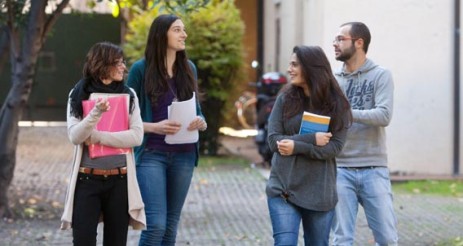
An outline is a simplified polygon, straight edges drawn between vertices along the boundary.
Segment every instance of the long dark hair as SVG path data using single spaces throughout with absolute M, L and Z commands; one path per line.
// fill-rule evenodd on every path
M 74 87 L 70 96 L 70 107 L 71 105 L 70 114 L 78 118 L 83 118 L 82 101 L 88 99 L 91 93 L 126 93 L 130 95 L 130 112 L 133 112 L 134 103 L 133 105 L 134 95 L 126 85 L 121 81 L 114 82 L 108 85 L 106 85 L 100 80 L 109 78 L 109 75 L 112 68 L 117 65 L 117 60 L 123 59 L 123 50 L 118 46 L 109 42 L 101 42 L 93 45 L 90 49 L 86 56 L 86 59 L 83 68 L 83 77 Z
M 146 69 L 145 74 L 145 89 L 150 98 L 153 106 L 157 105 L 157 98 L 168 90 L 167 80 L 169 76 L 167 70 L 166 64 L 167 54 L 167 48 L 168 40 L 167 33 L 172 24 L 180 18 L 171 14 L 159 15 L 152 23 L 149 31 L 148 38 L 145 50 Z M 193 92 L 197 92 L 197 85 L 185 51 L 183 50 L 176 53 L 176 59 L 173 66 L 173 70 L 178 99 L 182 101 L 191 98 Z
M 286 99 L 284 106 L 284 117 L 289 118 L 301 113 L 304 110 L 319 114 L 326 115 L 331 117 L 330 126 L 330 131 L 337 131 L 349 125 L 352 121 L 352 116 L 349 103 L 339 86 L 333 74 L 328 60 L 325 54 L 321 48 L 317 46 L 295 46 L 293 52 L 296 56 L 301 67 L 301 73 L 309 89 L 309 97 L 306 96 L 302 88 L 291 84 L 286 87 L 283 91 Z M 347 113 L 347 122 L 343 121 L 343 116 Z

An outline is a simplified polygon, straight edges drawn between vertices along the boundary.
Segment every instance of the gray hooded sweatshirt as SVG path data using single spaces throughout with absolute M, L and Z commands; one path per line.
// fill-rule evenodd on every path
M 335 75 L 341 88 L 350 102 L 353 116 L 353 125 L 348 129 L 345 145 L 342 151 L 336 158 L 338 167 L 387 166 L 387 156 L 385 127 L 390 123 L 392 117 L 393 107 L 393 96 L 394 86 L 392 77 L 389 71 L 375 64 L 368 58 L 363 65 L 357 70 L 351 73 L 347 73 L 344 67 L 338 72 Z

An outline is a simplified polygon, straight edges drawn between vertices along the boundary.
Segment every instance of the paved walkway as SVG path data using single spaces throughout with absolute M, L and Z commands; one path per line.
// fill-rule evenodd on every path
M 211 168 L 200 167 L 196 169 L 179 228 L 178 245 L 230 246 L 239 245 L 273 245 L 264 189 L 268 170 L 229 163 Z M 21 128 L 19 139 L 15 176 L 10 191 L 11 202 L 15 210 L 28 215 L 35 219 L 21 219 L 8 222 L 0 222 L 0 245 L 72 245 L 72 237 L 70 231 L 58 231 L 60 214 L 62 210 L 73 148 L 67 139 L 65 127 L 36 128 Z M 399 223 L 401 245 L 436 245 L 436 243 L 463 237 L 463 199 L 418 195 L 395 194 L 395 207 Z M 244 157 L 255 163 L 260 161 L 252 140 L 225 137 L 222 142 L 227 151 Z M 357 229 L 356 245 L 374 245 L 362 211 L 360 210 Z M 137 245 L 139 232 L 130 230 L 128 245 Z

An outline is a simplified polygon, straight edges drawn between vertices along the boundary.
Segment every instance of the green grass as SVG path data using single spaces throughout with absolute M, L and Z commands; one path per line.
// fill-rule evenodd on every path
M 463 238 L 461 237 L 456 237 L 458 238 L 447 240 L 449 241 L 445 241 L 437 243 L 436 246 L 463 246 Z
M 232 165 L 249 166 L 249 161 L 243 158 L 241 158 L 233 156 L 200 156 L 199 161 L 199 167 L 204 167 L 206 168 L 213 167 L 221 165 Z
M 437 195 L 449 197 L 463 197 L 463 180 L 425 180 L 421 181 L 410 181 L 397 183 L 393 183 L 392 187 L 395 193 L 410 194 L 424 194 Z M 238 157 L 234 156 L 201 156 L 199 159 L 199 168 L 211 168 L 220 166 L 231 165 L 235 165 L 245 167 L 249 167 L 249 161 L 243 158 Z
M 393 183 L 392 187 L 393 187 L 394 192 L 400 193 L 423 194 L 428 194 L 445 196 L 452 197 L 463 197 L 463 180 L 446 180 L 442 181 L 432 180 L 425 180 L 423 181 L 412 181 L 397 183 Z

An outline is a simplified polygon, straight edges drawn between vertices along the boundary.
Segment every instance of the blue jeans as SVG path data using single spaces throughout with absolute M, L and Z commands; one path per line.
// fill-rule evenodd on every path
M 368 224 L 373 233 L 376 245 L 397 245 L 398 239 L 396 224 L 397 223 L 393 207 L 393 198 L 392 194 L 388 168 L 384 167 L 371 168 L 361 169 L 337 168 L 337 181 L 338 203 L 335 209 L 336 213 L 333 224 L 333 230 L 334 234 L 333 241 L 333 245 L 353 245 L 358 208 L 359 202 L 364 209 Z
M 288 202 L 281 197 L 268 198 L 268 206 L 273 230 L 274 246 L 287 246 L 292 245 L 297 246 L 298 240 L 299 227 L 302 219 L 304 238 L 305 245 L 317 246 L 318 245 L 329 245 L 329 235 L 332 221 L 334 214 L 334 209 L 327 211 L 315 211 L 302 208 Z
M 184 204 L 190 185 L 195 165 L 196 152 L 161 152 L 153 150 L 144 150 L 140 163 L 137 163 L 137 177 L 145 208 L 147 226 L 146 230 L 143 230 L 140 237 L 139 245 L 157 245 L 155 246 L 175 245 L 177 230 L 182 208 Z

